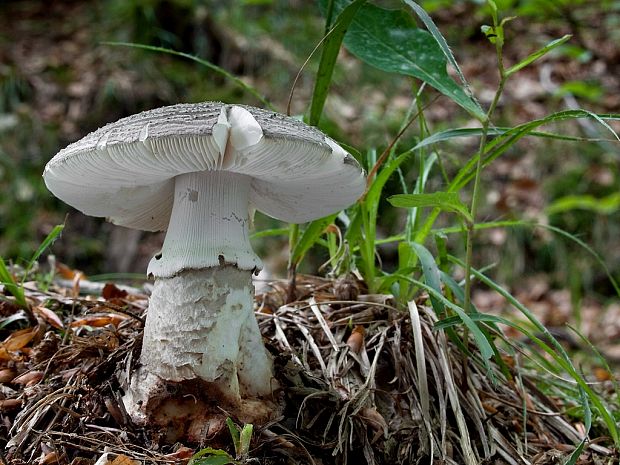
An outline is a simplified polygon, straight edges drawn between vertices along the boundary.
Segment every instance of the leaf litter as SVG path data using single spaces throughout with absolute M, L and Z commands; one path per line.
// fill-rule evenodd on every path
M 298 302 L 286 303 L 288 281 L 273 281 L 256 296 L 256 315 L 267 346 L 274 357 L 276 377 L 282 389 L 283 415 L 269 424 L 256 427 L 250 455 L 263 464 L 482 464 L 552 464 L 564 462 L 584 435 L 584 426 L 566 412 L 573 406 L 543 393 L 536 385 L 541 374 L 522 367 L 519 352 L 504 358 L 511 375 L 508 379 L 492 362 L 492 377 L 473 355 L 466 358 L 444 332 L 432 329 L 438 319 L 423 295 L 404 311 L 397 308 L 390 296 L 364 294 L 363 284 L 301 275 L 297 281 Z M 1 329 L 0 358 L 0 420 L 1 460 L 7 464 L 62 464 L 81 465 L 187 463 L 193 454 L 206 446 L 231 450 L 232 445 L 224 430 L 204 444 L 161 444 L 159 432 L 133 426 L 123 408 L 119 378 L 126 376 L 133 361 L 139 357 L 143 324 L 149 302 L 146 290 L 109 284 L 100 288 L 80 274 L 79 279 L 54 282 L 47 290 L 31 281 L 25 290 L 38 324 L 26 327 L 28 319 L 14 317 L 22 311 L 3 298 L 1 313 L 8 323 Z M 590 438 L 577 463 L 617 464 L 618 456 L 606 438 Z M 80 295 L 81 289 L 88 289 L 91 295 Z

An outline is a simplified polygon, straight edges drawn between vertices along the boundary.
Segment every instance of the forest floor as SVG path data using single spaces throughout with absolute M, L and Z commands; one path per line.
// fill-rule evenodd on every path
M 390 296 L 365 294 L 360 282 L 301 276 L 297 283 L 297 301 L 286 304 L 287 282 L 269 282 L 256 297 L 256 315 L 269 350 L 274 357 L 276 378 L 282 389 L 276 394 L 283 414 L 266 425 L 256 425 L 249 456 L 239 458 L 241 464 L 252 457 L 264 464 L 407 464 L 434 459 L 433 463 L 562 464 L 585 434 L 585 426 L 570 413 L 576 406 L 570 399 L 543 393 L 537 386 L 546 373 L 527 364 L 530 349 L 524 340 L 514 340 L 515 354 L 503 358 L 509 373 L 503 373 L 494 362 L 487 371 L 475 355 L 468 359 L 442 332 L 432 330 L 437 318 L 423 295 L 405 312 L 396 308 Z M 121 380 L 131 358 L 138 359 L 148 297 L 142 289 L 89 282 L 85 276 L 60 265 L 55 280 L 49 287 L 33 281 L 24 284 L 34 321 L 28 323 L 26 314 L 8 301 L 0 302 L 7 338 L 0 344 L 0 435 L 7 442 L 2 457 L 6 464 L 88 464 L 183 463 L 205 446 L 235 454 L 223 414 L 220 426 L 212 428 L 202 444 L 182 442 L 167 445 L 162 431 L 133 426 L 123 409 Z M 593 430 L 576 464 L 616 464 L 619 456 L 607 438 L 592 436 Z M 614 387 L 610 374 L 601 367 L 594 371 L 596 389 L 604 398 L 613 396 Z

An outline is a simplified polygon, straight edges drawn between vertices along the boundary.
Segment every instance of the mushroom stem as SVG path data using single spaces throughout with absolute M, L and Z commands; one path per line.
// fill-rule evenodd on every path
M 148 274 L 160 278 L 169 278 L 184 270 L 192 269 L 197 270 L 227 264 L 231 264 L 242 270 L 253 270 L 262 268 L 261 262 L 252 249 L 249 240 L 248 223 L 248 200 L 251 178 L 245 175 L 222 171 L 189 172 L 175 177 L 174 202 L 168 229 L 161 253 L 152 259 L 148 268 Z
M 275 385 L 272 373 L 272 361 L 262 342 L 262 338 L 253 310 L 254 290 L 252 282 L 252 272 L 260 267 L 260 261 L 251 248 L 248 231 L 248 195 L 250 188 L 250 177 L 220 171 L 186 173 L 175 178 L 175 197 L 168 231 L 160 256 L 150 262 L 149 273 L 157 277 L 150 300 L 140 361 L 142 366 L 133 376 L 125 404 L 131 416 L 139 422 L 153 414 L 152 410 L 161 410 L 162 394 L 171 390 L 161 387 L 172 384 L 182 391 L 188 380 L 202 386 L 201 390 L 232 405 L 239 405 L 242 400 L 270 395 Z
M 156 281 L 149 305 L 149 315 L 145 328 L 141 362 L 147 371 L 164 380 L 175 382 L 195 379 L 215 384 L 222 395 L 232 402 L 248 397 L 258 397 L 270 394 L 272 390 L 272 364 L 263 343 L 253 310 L 253 286 L 251 280 L 251 272 L 227 265 L 200 270 L 184 271 L 171 278 L 161 278 Z

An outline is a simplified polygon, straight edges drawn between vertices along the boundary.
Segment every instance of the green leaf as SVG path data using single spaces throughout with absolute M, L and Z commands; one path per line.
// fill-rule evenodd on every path
M 313 221 L 306 227 L 301 237 L 296 243 L 291 254 L 291 263 L 295 265 L 299 264 L 309 249 L 314 245 L 325 230 L 337 217 L 338 213 L 336 213 L 326 217 Z
M 429 32 L 436 41 L 448 62 L 452 67 L 460 79 L 466 94 L 471 100 L 476 111 L 473 113 L 479 120 L 484 121 L 487 119 L 487 115 L 482 109 L 472 93 L 464 75 L 459 66 L 445 39 L 429 15 L 422 7 L 412 0 L 403 0 L 416 14 L 424 24 Z
M 26 301 L 23 287 L 16 283 L 15 279 L 8 269 L 2 257 L 0 257 L 0 283 L 3 284 L 7 291 L 14 296 L 17 304 L 22 307 L 27 307 L 27 303 Z
M 552 50 L 563 44 L 569 40 L 573 35 L 567 34 L 560 38 L 552 41 L 540 49 L 530 55 L 518 63 L 512 66 L 505 71 L 506 78 L 507 77 L 517 72 L 540 58 L 548 53 Z
M 468 222 L 473 223 L 473 219 L 466 206 L 460 200 L 456 192 L 437 192 L 428 194 L 399 194 L 391 196 L 387 199 L 394 207 L 408 208 L 431 207 L 459 214 Z
M 226 423 L 228 427 L 233 443 L 236 455 L 239 456 L 240 444 L 240 431 L 238 427 L 234 423 L 230 417 L 226 417 Z
M 32 256 L 29 261 L 24 275 L 24 280 L 25 280 L 30 270 L 34 264 L 47 248 L 49 248 L 53 243 L 60 235 L 64 229 L 64 224 L 56 225 L 52 230 L 41 243 L 36 251 Z
M 416 27 L 413 18 L 403 10 L 387 10 L 371 4 L 364 4 L 357 12 L 350 25 L 343 42 L 349 51 L 365 62 L 382 70 L 415 77 L 429 84 L 461 106 L 476 118 L 483 120 L 487 117 L 476 101 L 448 75 L 446 68 L 446 52 L 437 40 L 437 34 L 432 34 Z M 347 4 L 347 0 L 335 0 L 340 10 Z M 412 2 L 407 2 L 413 9 Z
M 318 125 L 327 96 L 332 79 L 334 69 L 342 42 L 348 27 L 361 6 L 367 1 L 365 0 L 355 0 L 343 9 L 338 16 L 335 23 L 324 40 L 322 50 L 320 62 L 313 91 L 309 117 L 308 121 L 310 125 Z M 323 6 L 328 2 L 324 0 L 319 4 Z
M 245 424 L 241 431 L 240 436 L 240 447 L 238 452 L 240 456 L 245 456 L 249 454 L 250 447 L 253 430 L 253 424 Z
M 224 450 L 207 447 L 194 454 L 187 465 L 223 465 L 236 464 L 238 462 Z
M 428 249 L 427 249 L 422 245 L 414 242 L 410 242 L 411 247 L 415 250 L 416 254 L 420 260 L 424 277 L 425 283 L 439 293 L 442 293 L 440 277 L 440 273 L 434 258 Z M 445 307 L 442 302 L 432 295 L 430 297 L 433 308 L 438 315 L 443 315 L 445 311 Z

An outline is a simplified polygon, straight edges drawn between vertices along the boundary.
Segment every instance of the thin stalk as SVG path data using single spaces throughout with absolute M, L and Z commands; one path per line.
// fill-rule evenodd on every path
M 299 225 L 297 224 L 290 223 L 288 228 L 289 232 L 289 252 L 288 277 L 287 304 L 296 300 L 296 273 L 297 263 L 293 263 L 292 259 L 294 250 L 299 240 Z
M 498 68 L 500 79 L 498 87 L 493 100 L 487 112 L 485 120 L 483 122 L 475 174 L 470 213 L 474 221 L 467 225 L 466 246 L 465 292 L 464 309 L 467 313 L 471 313 L 471 275 L 473 256 L 473 242 L 474 230 L 473 223 L 475 222 L 478 206 L 481 173 L 483 165 L 484 148 L 486 144 L 490 122 L 504 89 L 507 78 L 503 63 L 503 56 L 502 52 L 503 40 L 497 39 L 495 44 Z

